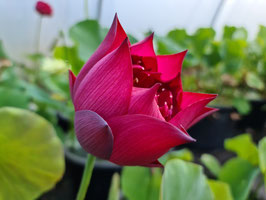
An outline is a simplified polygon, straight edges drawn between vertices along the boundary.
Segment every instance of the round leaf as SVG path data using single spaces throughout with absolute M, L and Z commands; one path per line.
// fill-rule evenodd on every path
M 28 200 L 35 199 L 44 192 L 50 190 L 62 176 L 64 171 L 64 158 L 62 145 L 53 128 L 45 119 L 31 112 L 25 110 L 14 108 L 9 108 L 5 107 L 0 109 L 0 191 L 0 200 Z
M 201 166 L 191 163 L 187 162 L 177 159 L 171 160 L 166 164 L 162 183 L 162 199 L 165 200 L 213 200 L 213 195 L 207 182 L 205 175 L 203 174 L 203 170 Z

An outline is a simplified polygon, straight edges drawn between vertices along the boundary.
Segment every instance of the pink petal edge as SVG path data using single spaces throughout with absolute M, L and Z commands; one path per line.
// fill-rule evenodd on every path
M 73 90 L 76 79 L 76 77 L 70 69 L 69 72 L 69 82 L 70 94 L 73 102 L 74 98 Z

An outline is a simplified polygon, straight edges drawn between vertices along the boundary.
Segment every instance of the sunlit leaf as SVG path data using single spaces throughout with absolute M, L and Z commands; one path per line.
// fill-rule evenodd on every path
M 220 181 L 212 180 L 208 180 L 208 183 L 214 195 L 214 200 L 234 200 L 232 196 L 230 188 L 228 184 Z
M 227 150 L 235 152 L 238 156 L 248 161 L 252 164 L 254 165 L 258 165 L 258 150 L 255 144 L 252 140 L 252 138 L 250 134 L 242 134 L 233 138 L 227 139 L 225 140 L 224 145 Z
M 64 155 L 62 145 L 50 123 L 41 117 L 31 112 L 16 108 L 1 108 L 0 111 L 0 189 L 0 200 L 31 200 L 35 199 L 43 193 L 54 187 L 56 183 L 61 179 L 64 171 Z

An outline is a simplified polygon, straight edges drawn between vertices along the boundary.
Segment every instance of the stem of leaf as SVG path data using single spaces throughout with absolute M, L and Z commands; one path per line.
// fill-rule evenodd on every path
M 44 17 L 40 16 L 38 25 L 37 26 L 37 35 L 36 48 L 36 52 L 39 53 L 40 49 L 40 41 L 41 37 L 42 25 L 42 18 Z
M 88 5 L 88 0 L 84 0 L 84 10 L 85 18 L 88 19 L 89 18 Z
M 89 154 L 87 158 L 86 164 L 84 169 L 81 183 L 79 189 L 76 199 L 77 200 L 84 200 L 87 192 L 88 187 L 90 183 L 92 173 L 94 166 L 95 161 L 95 157 Z

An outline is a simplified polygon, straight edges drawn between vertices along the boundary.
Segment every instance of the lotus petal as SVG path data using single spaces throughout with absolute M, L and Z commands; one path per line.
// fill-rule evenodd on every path
M 97 113 L 102 117 L 106 119 L 113 116 L 125 114 L 127 113 L 130 101 L 133 82 L 133 73 L 132 66 L 128 44 L 127 39 L 121 44 L 121 46 L 106 56 L 102 59 L 91 69 L 83 80 L 75 94 L 74 103 L 76 111 L 81 110 L 91 110 Z
M 113 151 L 111 156 L 110 161 L 120 165 L 147 165 L 153 162 L 167 152 L 171 148 L 175 146 L 190 142 L 195 140 L 189 136 L 176 127 L 166 122 L 149 116 L 137 114 L 132 115 L 126 115 L 113 118 L 107 121 L 113 131 L 114 138 L 114 142 Z
M 113 146 L 113 135 L 111 130 L 106 121 L 102 118 L 96 113 L 92 111 L 87 110 L 83 110 L 81 111 L 77 111 L 75 114 L 75 130 L 77 138 L 82 147 L 89 153 L 103 159 L 109 159 L 111 155 Z
M 76 83 L 74 89 L 74 94 L 84 78 L 93 66 L 101 59 L 110 52 L 120 46 L 123 41 L 127 38 L 127 36 L 120 23 L 118 19 L 117 15 L 116 13 L 111 27 L 104 40 L 103 41 L 94 53 L 83 67 L 77 77 Z
M 155 96 L 161 84 L 157 83 L 151 88 L 135 88 L 132 93 L 132 96 L 130 105 L 128 113 L 131 114 L 143 114 L 147 115 L 160 119 L 164 121 L 164 119 L 160 112 L 158 105 L 155 99 Z

